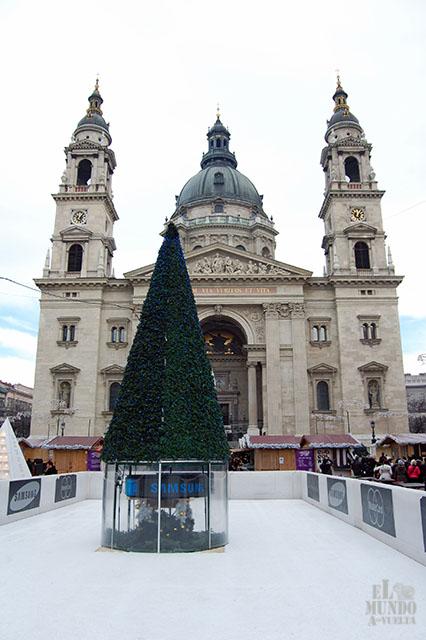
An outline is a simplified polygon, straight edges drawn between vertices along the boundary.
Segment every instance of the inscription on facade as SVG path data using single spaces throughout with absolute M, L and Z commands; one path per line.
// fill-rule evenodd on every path
M 194 295 L 258 295 L 271 294 L 276 293 L 276 287 L 193 287 L 193 291 Z

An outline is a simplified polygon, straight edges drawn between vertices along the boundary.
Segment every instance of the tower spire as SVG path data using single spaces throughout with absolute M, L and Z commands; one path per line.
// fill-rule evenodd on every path
M 216 120 L 213 126 L 209 129 L 207 134 L 208 142 L 208 151 L 204 154 L 201 162 L 201 166 L 203 169 L 207 166 L 214 164 L 228 165 L 236 169 L 237 165 L 237 161 L 235 157 L 235 154 L 229 151 L 229 143 L 231 135 L 228 129 L 223 124 L 220 119 L 221 114 L 220 113 L 219 104 L 217 104 Z

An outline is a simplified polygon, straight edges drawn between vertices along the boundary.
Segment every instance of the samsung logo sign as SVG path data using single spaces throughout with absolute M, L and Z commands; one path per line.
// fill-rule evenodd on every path
M 11 481 L 9 485 L 8 515 L 22 511 L 39 507 L 40 503 L 41 485 L 41 480 L 24 480 L 22 481 Z

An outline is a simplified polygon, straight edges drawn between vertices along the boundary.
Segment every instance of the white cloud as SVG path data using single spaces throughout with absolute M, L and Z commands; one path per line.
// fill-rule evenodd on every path
M 416 374 L 419 373 L 426 373 L 426 363 L 424 364 L 418 361 L 419 352 L 414 353 L 410 352 L 403 353 L 404 371 L 406 373 Z
M 35 360 L 30 360 L 18 357 L 19 356 L 0 356 L 0 379 L 6 382 L 15 383 L 20 383 L 33 388 L 34 382 Z
M 4 349 L 12 350 L 16 356 L 27 359 L 35 359 L 37 344 L 37 337 L 28 333 L 12 329 L 0 327 L 0 347 Z

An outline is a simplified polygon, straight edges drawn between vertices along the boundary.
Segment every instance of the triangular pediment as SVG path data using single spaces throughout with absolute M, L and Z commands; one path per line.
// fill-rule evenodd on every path
M 327 374 L 332 375 L 336 373 L 337 369 L 334 367 L 325 363 L 321 363 L 319 364 L 309 368 L 307 370 L 309 374 Z
M 80 369 L 66 363 L 61 363 L 63 364 L 57 365 L 54 367 L 50 368 L 51 373 L 56 374 L 76 374 L 80 372 Z
M 104 375 L 120 375 L 124 374 L 124 367 L 115 364 L 106 367 L 101 370 L 100 373 Z
M 264 278 L 281 276 L 286 277 L 308 278 L 312 275 L 310 271 L 272 259 L 266 258 L 219 243 L 215 243 L 206 247 L 200 248 L 187 253 L 186 258 L 187 267 L 191 277 L 206 277 L 210 279 L 217 277 L 260 277 Z M 152 264 L 124 274 L 126 278 L 131 279 L 150 276 L 155 266 Z
M 358 368 L 359 371 L 365 373 L 383 373 L 387 371 L 388 367 L 388 366 L 385 365 L 375 361 L 372 361 L 368 363 L 359 367 Z
M 93 232 L 83 226 L 76 225 L 72 225 L 59 232 L 63 240 L 88 240 L 93 234 Z
M 377 233 L 377 228 L 368 224 L 364 223 L 356 223 L 358 224 L 353 224 L 347 227 L 342 231 L 346 235 L 366 236 L 370 237 Z

